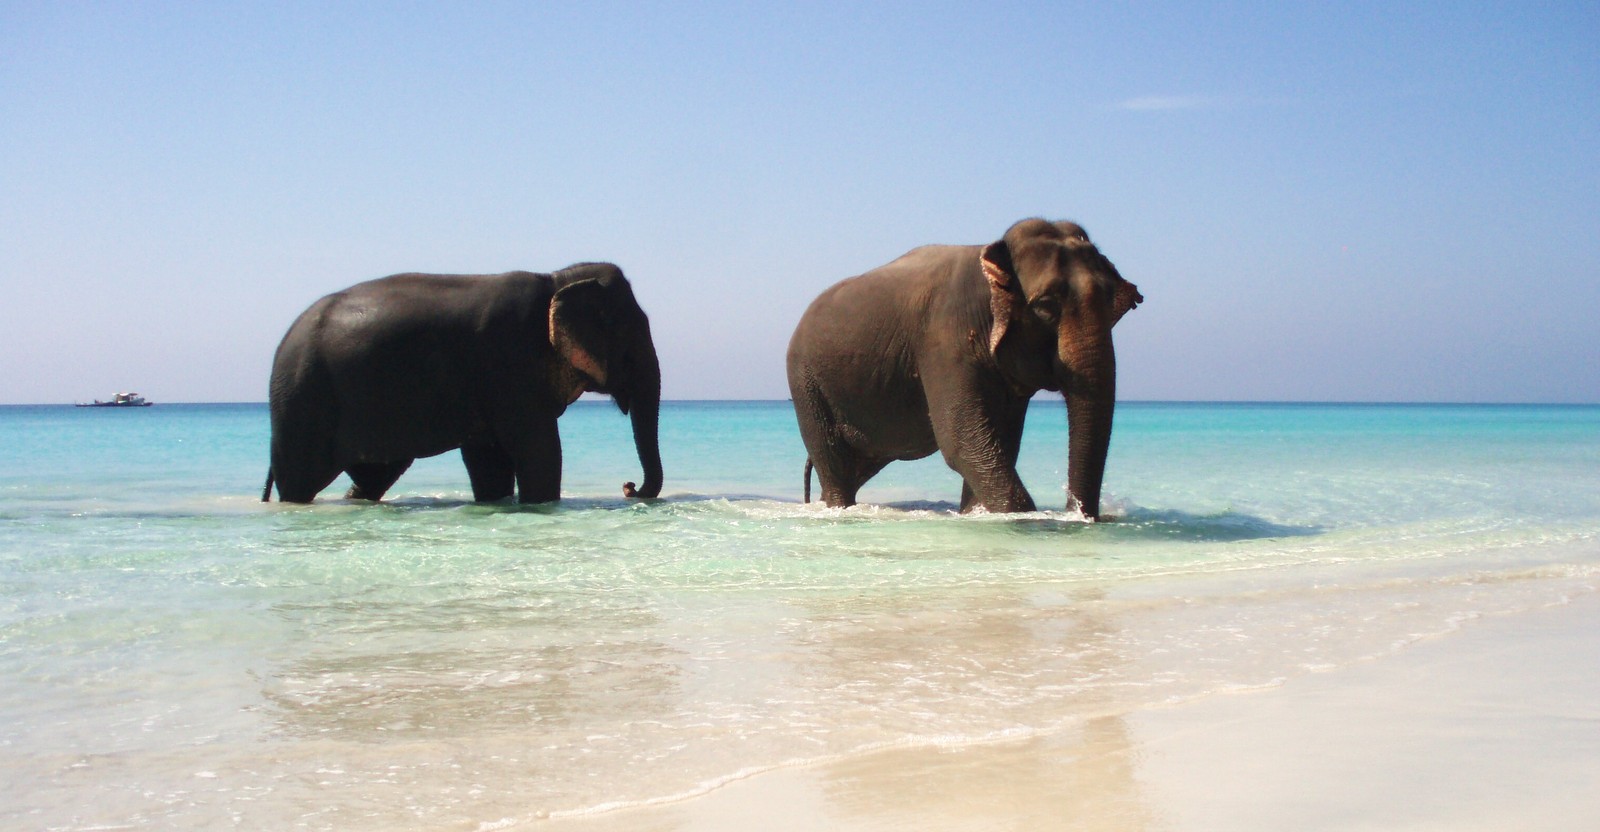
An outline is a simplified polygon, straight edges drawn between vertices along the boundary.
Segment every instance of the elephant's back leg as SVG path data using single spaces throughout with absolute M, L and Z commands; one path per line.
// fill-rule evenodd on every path
M 819 386 L 791 352 L 789 374 L 792 401 L 795 409 L 799 431 L 812 469 L 818 477 L 821 496 L 825 504 L 831 507 L 854 504 L 854 489 L 846 495 L 840 489 L 840 472 L 845 466 L 835 439 L 837 432 L 836 418 Z M 809 495 L 809 482 L 805 488 Z
M 818 479 L 823 502 L 832 508 L 855 505 L 860 487 L 893 460 L 865 454 L 859 449 L 867 443 L 851 441 L 852 428 L 845 424 L 818 384 L 808 383 L 803 374 L 793 379 L 791 387 L 802 439 Z
M 408 459 L 394 462 L 380 463 L 364 463 L 351 465 L 347 470 L 353 483 L 345 495 L 347 499 L 354 499 L 380 501 L 387 491 L 411 465 L 413 461 Z
M 323 490 L 333 483 L 343 470 L 330 459 L 312 456 L 304 453 L 291 451 L 285 454 L 273 454 L 273 473 L 280 501 L 295 503 L 310 503 Z
M 819 475 L 819 479 L 822 483 L 822 495 L 825 503 L 831 507 L 851 506 L 856 504 L 859 490 L 868 481 L 894 460 L 880 457 L 869 457 L 851 453 L 842 455 L 832 475 L 833 487 L 829 488 L 828 479 Z
M 335 480 L 344 469 L 337 457 L 334 435 L 339 414 L 325 379 L 314 373 L 305 373 L 286 382 L 275 376 L 271 407 L 271 465 L 280 500 L 286 502 L 309 503 Z

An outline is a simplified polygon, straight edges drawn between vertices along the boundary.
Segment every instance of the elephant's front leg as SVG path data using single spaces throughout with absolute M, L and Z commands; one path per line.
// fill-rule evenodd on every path
M 1009 472 L 1010 481 L 1003 483 L 1003 490 L 1009 494 L 1020 494 L 1020 503 L 1014 496 L 1004 498 L 1013 508 L 990 508 L 996 511 L 1035 511 L 1036 507 L 1016 472 L 1028 402 L 1024 400 L 1020 405 L 991 409 L 995 441 L 999 446 L 1004 470 Z M 970 479 L 964 474 L 960 511 L 966 513 L 981 504 L 992 505 L 980 502 Z
M 961 511 L 966 512 L 980 506 L 992 512 L 1030 512 L 1037 509 L 1016 470 L 1027 401 L 1013 402 L 1014 397 L 979 388 L 969 388 L 944 407 L 932 406 L 938 397 L 930 394 L 930 415 L 939 447 L 948 465 L 963 477 Z
M 1036 512 L 1036 504 L 1018 476 L 1014 464 L 1008 464 L 998 458 L 1004 455 L 982 446 L 963 448 L 960 457 L 953 461 L 946 460 L 964 478 L 960 511 L 966 513 L 980 506 L 991 512 Z
M 535 503 L 559 501 L 562 469 L 562 456 L 560 438 L 556 418 L 552 416 L 536 418 L 525 430 L 513 456 L 519 503 Z
M 469 476 L 475 501 L 482 502 L 493 502 L 512 496 L 515 488 L 515 465 L 510 455 L 496 445 L 468 445 L 461 448 L 461 455 Z

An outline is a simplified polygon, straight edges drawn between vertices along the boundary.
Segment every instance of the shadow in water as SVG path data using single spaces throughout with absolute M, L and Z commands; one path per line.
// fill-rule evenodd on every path
M 949 501 L 929 500 L 910 500 L 908 501 L 897 501 L 878 504 L 884 507 L 904 511 L 919 511 L 956 514 L 960 513 L 959 503 Z
M 350 507 L 370 507 L 401 511 L 424 511 L 446 509 L 465 509 L 471 513 L 490 514 L 513 513 L 558 514 L 598 510 L 623 510 L 644 511 L 675 506 L 709 503 L 741 503 L 754 502 L 801 505 L 800 501 L 784 499 L 757 493 L 722 493 L 714 494 L 687 492 L 648 499 L 596 496 L 564 497 L 556 502 L 523 504 L 510 497 L 494 502 L 480 503 L 464 497 L 408 496 L 376 502 L 337 498 L 317 501 L 322 504 Z
M 1211 514 L 1201 514 L 1169 509 L 1133 508 L 1112 522 L 1095 524 L 1087 528 L 1101 530 L 1118 539 L 1211 542 L 1229 542 L 1273 538 L 1315 536 L 1326 532 L 1321 526 L 1282 524 L 1253 515 L 1229 511 Z
M 339 499 L 322 501 L 312 506 L 287 506 L 280 511 L 337 514 L 370 510 L 399 515 L 454 510 L 473 518 L 509 514 L 526 514 L 553 517 L 602 511 L 646 513 L 727 506 L 740 510 L 755 507 L 761 512 L 792 513 L 794 518 L 823 520 L 830 524 L 872 524 L 889 519 L 990 524 L 1015 535 L 1084 535 L 1106 541 L 1231 542 L 1277 538 L 1316 536 L 1326 532 L 1322 526 L 1287 524 L 1243 512 L 1227 511 L 1203 514 L 1176 509 L 1133 507 L 1099 522 L 1088 522 L 1076 513 L 1045 511 L 1011 515 L 978 513 L 962 515 L 958 503 L 938 500 L 910 500 L 861 505 L 837 510 L 758 494 L 739 493 L 718 494 L 684 493 L 646 500 L 621 497 L 569 497 L 553 503 L 520 504 L 511 499 L 492 503 L 478 503 L 462 497 L 409 496 L 377 503 Z
M 514 497 L 492 502 L 478 502 L 462 497 L 442 497 L 413 495 L 379 502 L 338 499 L 324 501 L 330 504 L 351 507 L 367 507 L 397 512 L 417 512 L 447 510 L 463 510 L 470 514 L 485 515 L 521 513 L 551 515 L 581 511 L 631 509 L 664 501 L 656 500 L 638 500 L 619 496 L 615 498 L 595 497 L 568 497 L 556 502 L 536 503 L 517 503 Z
M 929 512 L 1001 524 L 1014 533 L 1029 535 L 1086 535 L 1101 539 L 1129 541 L 1148 540 L 1205 542 L 1229 542 L 1287 537 L 1315 536 L 1326 532 L 1321 526 L 1283 524 L 1253 515 L 1231 511 L 1202 514 L 1173 509 L 1155 509 L 1136 507 L 1097 522 L 1089 522 L 1076 513 L 1058 512 L 1038 512 L 1016 515 L 959 515 L 959 504 L 942 501 L 907 501 L 882 504 L 886 508 L 909 512 Z

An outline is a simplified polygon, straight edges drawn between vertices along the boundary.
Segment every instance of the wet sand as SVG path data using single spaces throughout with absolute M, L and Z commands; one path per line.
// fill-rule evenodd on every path
M 633 832 L 717 832 L 737 830 L 1229 830 L 1600 830 L 1600 597 L 1590 594 L 1568 604 L 1513 616 L 1482 618 L 1383 658 L 1290 680 L 1282 686 L 1091 719 L 1073 731 L 1022 741 L 969 747 L 891 750 L 837 763 L 762 773 L 679 803 L 536 823 L 537 829 Z

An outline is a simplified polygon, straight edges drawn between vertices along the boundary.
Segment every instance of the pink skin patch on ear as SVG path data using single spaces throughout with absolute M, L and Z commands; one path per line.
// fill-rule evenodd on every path
M 986 258 L 981 257 L 980 261 L 985 276 L 990 287 L 991 307 L 993 321 L 989 346 L 991 353 L 995 352 L 1006 330 L 1011 312 L 1010 302 L 1006 299 L 1011 278 L 997 265 Z
M 580 373 L 593 383 L 603 385 L 605 374 L 591 355 L 562 334 L 563 330 L 557 323 L 557 305 L 552 303 L 549 315 L 549 335 L 552 346 Z M 581 379 L 578 383 L 577 393 L 572 394 L 574 399 L 583 391 L 585 384 Z

